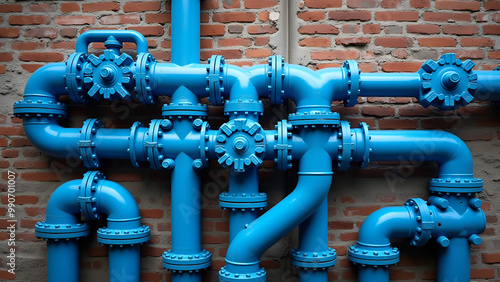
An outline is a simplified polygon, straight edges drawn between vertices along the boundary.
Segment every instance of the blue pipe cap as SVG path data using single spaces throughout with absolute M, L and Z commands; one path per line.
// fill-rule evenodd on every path
M 482 239 L 476 234 L 471 234 L 473 235 L 469 236 L 468 241 L 472 244 L 476 245 L 480 245 L 482 243 Z

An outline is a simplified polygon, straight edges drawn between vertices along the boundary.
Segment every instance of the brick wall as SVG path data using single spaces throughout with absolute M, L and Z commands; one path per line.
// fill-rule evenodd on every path
M 287 14 L 283 4 L 276 0 L 202 0 L 201 56 L 204 61 L 213 54 L 223 54 L 229 63 L 246 66 L 265 62 L 269 55 L 282 53 L 290 63 L 299 63 L 314 69 L 339 66 L 346 59 L 359 60 L 363 72 L 415 72 L 426 59 L 435 59 L 445 52 L 456 52 L 461 59 L 473 59 L 477 69 L 490 70 L 500 64 L 500 11 L 500 1 L 360 0 L 320 0 L 290 1 Z M 159 61 L 170 61 L 170 1 L 135 1 L 19 1 L 5 0 L 0 5 L 0 137 L 2 178 L 1 185 L 0 229 L 6 227 L 6 185 L 7 169 L 17 172 L 16 208 L 18 251 L 18 281 L 31 281 L 34 274 L 45 276 L 46 252 L 45 244 L 34 237 L 34 224 L 44 218 L 46 204 L 53 190 L 64 181 L 81 177 L 86 170 L 79 161 L 54 159 L 38 152 L 24 136 L 21 120 L 12 117 L 12 103 L 21 99 L 24 86 L 31 73 L 44 64 L 63 61 L 74 51 L 76 38 L 87 29 L 131 29 L 143 33 L 148 40 L 150 51 Z M 466 141 L 474 156 L 476 176 L 485 179 L 485 192 L 481 194 L 488 223 L 481 246 L 472 248 L 472 279 L 480 281 L 500 281 L 500 226 L 497 215 L 500 209 L 498 190 L 500 186 L 500 118 L 498 109 L 488 102 L 474 103 L 457 111 L 441 112 L 431 108 L 425 109 L 410 98 L 369 98 L 352 108 L 345 108 L 336 103 L 331 106 L 355 126 L 361 121 L 367 122 L 371 129 L 443 129 L 456 134 Z M 355 280 L 355 272 L 346 255 L 346 249 L 355 242 L 360 225 L 371 212 L 383 206 L 401 205 L 410 197 L 427 197 L 427 181 L 437 173 L 437 165 L 406 160 L 401 163 L 372 163 L 364 170 L 353 168 L 349 171 L 336 173 L 329 197 L 330 245 L 338 249 L 338 265 L 329 271 L 331 280 Z M 105 160 L 102 171 L 112 180 L 119 182 L 133 193 L 139 203 L 144 222 L 152 227 L 152 241 L 142 249 L 142 277 L 144 281 L 169 281 L 169 276 L 161 265 L 161 253 L 170 247 L 170 175 L 145 168 L 135 169 L 127 161 Z M 228 214 L 218 209 L 218 193 L 227 189 L 227 173 L 215 165 L 203 173 L 203 245 L 213 253 L 212 267 L 204 276 L 206 281 L 217 281 L 217 270 L 225 264 L 223 260 L 228 243 Z M 107 103 L 85 107 L 73 104 L 66 96 L 64 101 L 70 105 L 70 119 L 63 121 L 63 126 L 80 127 L 87 117 L 101 117 L 108 127 L 127 128 L 136 120 L 147 124 L 149 119 L 161 117 L 160 105 L 147 107 L 133 103 Z M 435 254 L 433 244 L 420 248 L 409 247 L 407 242 L 396 240 L 394 244 L 402 250 L 401 263 L 390 270 L 392 279 L 421 281 L 435 278 Z M 263 257 L 263 264 L 269 271 L 269 281 L 294 281 L 296 273 L 289 264 L 288 249 L 298 244 L 295 230 L 269 250 Z M 107 249 L 96 244 L 95 234 L 82 242 L 82 281 L 101 281 L 107 274 Z M 293 174 L 275 173 L 272 163 L 266 162 L 260 174 L 263 191 L 269 194 L 271 207 L 292 190 L 295 183 Z M 270 129 L 276 120 L 286 117 L 286 107 L 267 107 L 263 126 Z M 217 128 L 224 120 L 221 107 L 211 107 L 210 111 L 212 128 Z M 0 279 L 15 279 L 6 272 L 5 256 L 3 252 L 0 261 Z M 0 230 L 0 250 L 5 251 L 8 232 Z M 92 52 L 102 52 L 103 44 L 93 44 Z M 125 44 L 126 53 L 134 54 L 134 45 Z M 94 228 L 105 225 L 102 221 L 91 223 Z

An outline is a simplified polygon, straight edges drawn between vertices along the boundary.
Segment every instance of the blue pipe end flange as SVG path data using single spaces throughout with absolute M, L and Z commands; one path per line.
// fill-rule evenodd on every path
M 208 167 L 209 163 L 208 152 L 209 154 L 209 147 L 208 143 L 210 138 L 208 131 L 210 130 L 210 126 L 207 121 L 203 121 L 200 128 L 200 147 L 199 145 L 200 151 L 200 158 L 203 167 Z
M 291 152 L 292 148 L 291 142 L 292 136 L 292 132 L 291 132 L 293 128 L 291 124 L 288 124 L 287 120 L 279 121 L 275 127 L 276 132 L 274 138 L 278 140 L 278 144 L 274 146 L 274 151 L 276 151 L 276 157 L 274 161 L 277 165 L 278 170 L 285 171 L 292 168 L 292 156 Z
M 232 114 L 237 115 L 250 115 L 259 116 L 263 115 L 264 110 L 264 106 L 261 100 L 244 100 L 240 99 L 238 100 L 227 100 L 224 105 L 224 114 L 228 116 Z
M 291 253 L 291 264 L 298 268 L 305 270 L 314 270 L 312 271 L 321 270 L 327 270 L 331 267 L 335 266 L 337 259 L 337 255 L 335 249 L 329 248 L 325 251 L 315 252 L 303 252 L 297 249 L 292 249 L 290 255 Z
M 262 268 L 258 271 L 251 273 L 234 273 L 230 272 L 225 268 L 227 267 L 222 267 L 219 271 L 219 282 L 239 282 L 243 281 L 250 282 L 267 282 L 267 277 L 266 279 L 267 274 L 264 268 Z
M 152 54 L 148 53 L 142 53 L 137 56 L 136 71 L 134 76 L 135 82 L 135 86 L 134 88 L 136 97 L 138 98 L 141 103 L 148 104 L 155 104 L 157 99 L 156 95 L 152 92 L 151 81 L 150 83 L 151 73 L 153 68 L 156 63 L 156 61 Z
M 253 166 L 258 167 L 262 164 L 265 153 L 265 149 L 267 141 L 265 133 L 260 124 L 249 119 L 243 118 L 237 118 L 239 119 L 234 119 L 222 125 L 217 133 L 216 138 L 215 152 L 218 158 L 218 162 L 224 167 L 231 166 L 235 172 L 244 172 L 246 166 Z
M 169 271 L 182 273 L 185 272 L 198 272 L 207 268 L 211 265 L 211 253 L 206 250 L 202 250 L 201 252 L 193 254 L 177 254 L 170 250 L 163 253 L 162 257 L 163 263 L 164 268 Z
M 267 193 L 228 193 L 226 192 L 219 195 L 219 206 L 224 210 L 239 210 L 243 211 L 250 210 L 248 211 L 262 210 L 266 208 L 267 204 Z
M 49 224 L 45 221 L 37 222 L 35 226 L 35 235 L 39 238 L 47 240 L 56 240 L 54 241 L 69 239 L 79 239 L 88 236 L 90 232 L 90 227 L 86 223 L 66 224 Z
M 472 70 L 475 65 L 471 60 L 462 61 L 456 58 L 456 54 L 452 53 L 447 53 L 442 56 L 437 61 L 429 60 L 423 64 L 422 68 L 417 72 L 420 74 L 422 82 L 421 92 L 419 98 L 420 103 L 425 107 L 432 105 L 443 111 L 453 109 L 457 109 L 468 104 L 473 100 L 475 92 L 477 88 L 477 75 Z
M 97 239 L 98 243 L 105 245 L 114 246 L 120 246 L 120 247 L 128 245 L 140 245 L 150 240 L 151 236 L 150 227 L 144 225 L 136 228 L 124 229 L 99 228 L 97 232 Z
M 139 167 L 139 162 L 138 164 L 135 147 L 136 146 L 135 142 L 137 138 L 138 128 L 139 128 L 143 126 L 141 122 L 138 121 L 134 122 L 134 123 L 131 128 L 129 140 L 129 147 L 127 150 L 129 153 L 131 162 L 134 167 Z
M 360 94 L 360 87 L 361 81 L 360 77 L 361 71 L 358 64 L 355 60 L 348 60 L 343 63 L 343 68 L 347 83 L 347 96 L 343 103 L 347 107 L 351 107 L 355 106 L 358 102 L 358 98 Z
M 278 105 L 283 103 L 284 89 L 285 84 L 284 81 L 286 76 L 285 71 L 285 66 L 284 59 L 279 55 L 275 55 L 269 57 L 267 69 L 268 82 L 269 98 L 269 102 L 274 105 Z
M 313 128 L 318 127 L 338 127 L 340 124 L 340 115 L 335 112 L 329 112 L 311 111 L 313 112 L 295 113 L 291 113 L 288 118 L 288 122 L 295 127 L 301 127 L 308 128 L 309 126 Z
M 417 246 L 422 246 L 426 244 L 432 238 L 431 234 L 435 226 L 434 213 L 430 210 L 426 201 L 422 199 L 418 198 L 412 198 L 405 203 L 405 207 L 408 209 L 410 213 L 414 214 L 417 222 L 417 225 L 414 236 L 410 241 L 410 245 Z
M 395 247 L 391 247 L 390 245 L 382 246 L 376 246 L 359 243 L 350 247 L 348 252 L 349 260 L 355 264 L 363 266 L 386 267 L 397 264 L 399 261 L 400 251 Z
M 66 85 L 65 89 L 68 93 L 71 99 L 77 103 L 87 103 L 88 101 L 87 97 L 84 91 L 84 78 L 83 67 L 87 64 L 88 60 L 88 54 L 81 52 L 75 52 L 69 56 L 68 60 L 65 62 L 66 66 L 66 72 L 64 77 L 65 79 Z
M 429 190 L 433 192 L 450 193 L 480 193 L 483 189 L 483 180 L 480 178 L 449 178 L 445 179 L 439 178 L 434 178 L 430 180 L 429 186 Z
M 369 131 L 369 126 L 365 122 L 361 122 L 357 127 L 362 129 L 364 144 L 365 147 L 363 151 L 362 161 L 361 164 L 361 168 L 366 168 L 366 167 L 370 161 L 370 155 L 372 151 L 370 144 L 371 136 L 370 138 Z
M 19 118 L 28 117 L 50 117 L 65 118 L 67 115 L 67 106 L 59 102 L 48 101 L 38 100 L 25 100 L 23 101 L 18 101 L 14 103 L 14 115 Z
M 103 124 L 101 120 L 94 118 L 85 120 L 81 130 L 80 131 L 80 138 L 78 142 L 78 146 L 80 154 L 80 158 L 83 162 L 86 167 L 91 168 L 96 168 L 100 167 L 100 163 L 98 157 L 96 153 L 95 140 L 97 130 L 103 127 Z
M 161 153 L 163 147 L 163 143 L 159 142 L 159 138 L 163 137 L 163 132 L 171 129 L 172 125 L 171 121 L 167 119 L 155 119 L 151 121 L 148 132 L 146 134 L 146 140 L 144 144 L 147 154 L 147 160 L 150 164 L 150 167 L 156 170 L 162 169 L 166 168 L 162 165 L 165 158 Z
M 350 127 L 350 122 L 343 120 L 340 123 L 340 129 L 337 133 L 337 137 L 342 140 L 342 144 L 338 146 L 339 151 L 338 160 L 338 166 L 339 170 L 344 171 L 348 170 L 350 168 L 350 164 L 353 159 L 352 154 L 355 147 L 353 142 Z
M 199 103 L 195 105 L 189 102 L 181 102 L 177 103 L 166 104 L 162 106 L 162 116 L 165 118 L 173 118 L 177 117 L 179 118 L 184 117 L 188 117 L 192 119 L 201 118 L 205 118 L 208 114 L 208 107 Z
M 224 71 L 225 59 L 220 55 L 213 55 L 208 61 L 209 66 L 207 68 L 207 84 L 206 91 L 209 95 L 209 100 L 213 106 L 214 105 L 219 106 L 223 104 L 224 100 L 223 98 L 225 90 L 225 82 L 224 78 L 225 76 Z
M 80 204 L 80 208 L 82 213 L 87 219 L 92 220 L 96 220 L 100 219 L 100 214 L 97 207 L 98 207 L 96 196 L 97 191 L 98 187 L 98 182 L 105 179 L 105 176 L 101 172 L 97 171 L 88 171 L 83 176 L 81 184 L 79 188 L 80 192 L 79 194 L 78 201 Z

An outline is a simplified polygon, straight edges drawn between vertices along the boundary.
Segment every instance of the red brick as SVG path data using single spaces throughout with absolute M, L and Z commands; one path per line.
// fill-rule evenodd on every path
M 85 12 L 105 11 L 118 11 L 120 7 L 119 3 L 109 1 L 111 2 L 107 2 L 87 3 L 83 3 L 82 6 L 82 11 Z
M 267 49 L 247 49 L 245 53 L 247 57 L 252 58 L 267 57 L 271 55 L 271 50 Z
M 485 1 L 484 4 L 484 8 L 487 10 L 500 10 L 500 1 Z
M 61 49 L 72 50 L 76 48 L 76 42 L 54 42 L 53 44 L 52 42 L 50 47 L 53 49 Z
M 257 46 L 269 45 L 269 37 L 256 37 L 255 40 L 254 44 Z
M 14 38 L 19 37 L 19 29 L 17 28 L 0 28 L 0 38 Z
M 13 57 L 11 53 L 4 52 L 0 52 L 0 62 L 5 62 L 12 61 L 13 59 Z
M 7 271 L 9 270 L 0 270 L 0 279 L 10 280 L 14 280 L 16 279 L 16 275 L 9 272 Z
M 30 73 L 36 72 L 35 71 L 43 66 L 42 64 L 22 64 L 21 66 L 23 69 L 24 70 Z
M 482 254 L 482 261 L 485 263 L 500 263 L 500 253 L 494 253 L 490 254 Z
M 431 7 L 430 2 L 430 0 L 410 0 L 410 6 L 414 8 L 429 8 Z
M 352 38 L 336 38 L 336 43 L 337 45 L 352 46 L 362 46 L 367 44 L 370 43 L 371 39 L 370 38 L 354 37 Z
M 247 47 L 251 45 L 252 44 L 252 40 L 247 38 L 225 38 L 223 39 L 219 39 L 218 42 L 218 46 L 221 47 L 238 46 L 242 46 Z
M 162 24 L 171 22 L 171 14 L 169 13 L 162 13 L 160 14 L 146 14 L 145 19 L 146 23 L 158 23 Z
M 351 24 L 353 25 L 349 24 L 350 25 L 343 25 L 342 28 L 342 32 L 346 34 L 354 34 L 359 32 L 359 26 L 357 25 Z
M 472 279 L 490 279 L 495 277 L 495 272 L 493 268 L 490 268 L 474 269 L 475 268 L 471 269 L 471 273 L 470 274 Z
M 61 181 L 61 179 L 57 173 L 50 171 L 48 171 L 44 172 L 40 171 L 38 172 L 25 172 L 21 173 L 21 179 L 28 181 Z
M 212 16 L 212 20 L 215 22 L 227 23 L 232 22 L 254 22 L 255 20 L 255 15 L 254 13 L 244 12 L 233 12 L 229 13 L 217 13 Z
M 360 54 L 358 50 L 350 49 L 348 50 L 339 50 L 325 51 L 311 52 L 311 58 L 314 60 L 346 60 L 350 59 L 354 60 L 359 59 Z
M 484 24 L 483 29 L 484 34 L 488 34 L 499 35 L 500 33 L 500 25 L 485 25 Z
M 218 9 L 219 7 L 219 1 L 215 0 L 204 0 L 206 1 L 201 1 L 200 6 L 201 10 Z
M 10 126 L 6 127 L 0 127 L 0 135 L 20 135 L 24 132 L 23 131 L 22 127 L 16 126 Z
M 350 10 L 348 11 L 330 11 L 329 14 L 329 19 L 334 20 L 341 20 L 346 21 L 353 20 L 368 21 L 371 19 L 371 15 L 370 11 L 354 10 Z
M 80 11 L 80 7 L 78 3 L 62 3 L 61 6 L 61 12 L 66 13 L 76 12 Z
M 60 35 L 63 37 L 73 38 L 76 37 L 77 31 L 77 29 L 75 28 L 63 28 L 61 29 L 60 30 Z
M 365 106 L 363 107 L 362 108 L 362 114 L 365 115 L 381 117 L 392 116 L 396 115 L 395 114 L 395 110 L 393 107 L 385 106 Z
M 474 129 L 470 130 L 468 130 L 456 132 L 457 136 L 464 141 L 489 141 L 493 139 L 493 132 L 488 130 Z
M 399 115 L 402 116 L 408 116 L 412 117 L 419 116 L 431 116 L 432 114 L 432 108 L 425 108 L 419 105 L 412 105 L 410 106 L 400 107 L 398 110 Z
M 222 55 L 227 59 L 239 59 L 241 58 L 243 53 L 242 50 L 238 49 L 223 49 L 225 50 L 207 51 L 202 51 L 200 56 L 202 60 L 207 60 L 213 55 Z
M 201 25 L 200 30 L 201 36 L 220 36 L 225 34 L 225 26 L 223 25 Z
M 49 38 L 53 39 L 57 37 L 57 29 L 51 28 L 33 28 L 26 31 L 25 31 L 24 35 L 27 37 L 47 38 Z
M 419 18 L 419 12 L 417 11 L 378 11 L 380 12 L 375 12 L 375 20 L 382 21 L 417 21 Z
M 319 37 L 315 38 L 311 37 L 309 37 L 299 41 L 299 46 L 310 47 L 327 47 L 331 46 L 331 42 L 330 38 L 325 38 Z
M 94 24 L 95 20 L 95 16 L 57 16 L 59 17 L 55 17 L 54 22 L 59 25 L 77 25 Z
M 223 3 L 223 7 L 227 9 L 238 8 L 240 8 L 241 7 L 240 0 L 234 0 L 232 1 L 224 1 Z
M 19 54 L 19 60 L 24 61 L 47 62 L 56 62 L 63 61 L 64 57 L 62 53 L 48 52 L 26 52 L 24 53 Z
M 254 25 L 246 27 L 249 34 L 271 34 L 277 32 L 277 30 L 275 27 L 267 25 Z
M 500 51 L 490 51 L 488 54 L 488 58 L 493 59 L 500 59 Z
M 318 24 L 314 25 L 305 25 L 300 27 L 298 31 L 302 34 L 338 34 L 339 30 L 335 27 L 331 25 L 325 24 Z
M 455 53 L 458 59 L 480 59 L 484 58 L 484 51 L 482 50 L 463 50 L 461 49 L 457 50 L 453 49 L 455 50 L 444 50 L 443 53 Z
M 407 25 L 407 31 L 408 33 L 427 34 L 437 34 L 441 32 L 441 29 L 439 25 L 425 24 L 417 24 L 413 25 Z
M 424 21 L 439 22 L 447 22 L 451 20 L 456 21 L 465 21 L 470 22 L 471 20 L 471 15 L 468 13 L 456 13 L 434 12 L 424 12 L 422 17 Z
M 158 219 L 159 218 L 163 218 L 163 215 L 164 213 L 162 209 L 140 209 L 140 213 L 141 217 L 146 218 L 154 218 Z
M 394 280 L 405 280 L 407 281 L 415 279 L 415 274 L 411 272 L 403 270 L 397 269 L 390 269 L 389 274 L 389 279 Z
M 354 227 L 354 225 L 352 221 L 331 221 L 329 222 L 328 223 L 328 228 L 334 230 L 346 230 L 353 229 Z
M 297 17 L 305 21 L 317 21 L 325 19 L 325 12 L 323 11 L 308 11 L 306 12 L 299 12 L 297 15 Z
M 448 10 L 462 10 L 475 11 L 479 11 L 481 4 L 479 1 L 459 1 L 439 0 L 441 1 L 436 1 L 436 7 L 437 9 Z
M 159 36 L 163 35 L 164 31 L 164 28 L 161 26 L 137 26 L 133 27 L 129 27 L 126 29 L 133 30 L 140 32 L 142 35 L 147 36 Z
M 385 119 L 383 120 L 379 120 L 379 129 L 416 129 L 418 125 L 418 120 L 400 119 Z
M 136 24 L 140 22 L 140 17 L 137 15 L 112 15 L 108 16 L 104 16 L 100 19 L 100 23 L 106 25 L 130 24 Z
M 13 13 L 22 12 L 23 8 L 22 5 L 18 4 L 4 4 L 0 5 L 0 13 Z
M 345 209 L 344 214 L 346 216 L 367 216 L 369 215 L 380 208 L 380 206 L 364 206 L 362 207 L 350 207 Z
M 453 47 L 457 45 L 457 43 L 456 39 L 452 38 L 436 37 L 430 37 L 428 38 L 419 38 L 418 40 L 419 46 L 424 47 Z
M 44 42 L 32 42 L 16 41 L 12 41 L 11 44 L 12 49 L 22 51 L 29 50 L 41 49 L 47 46 L 46 45 Z
M 378 46 L 381 46 L 391 48 L 403 48 L 410 47 L 413 45 L 413 41 L 411 38 L 403 37 L 379 37 L 375 39 L 374 44 Z
M 140 281 L 149 282 L 154 282 L 161 281 L 162 279 L 162 274 L 160 273 L 145 272 L 141 272 L 140 275 Z M 161 254 L 160 255 L 161 257 Z
M 363 32 L 366 34 L 379 34 L 381 29 L 379 24 L 367 24 L 363 26 Z
M 472 35 L 478 33 L 478 27 L 474 25 L 470 25 L 466 26 L 462 25 L 447 25 L 443 27 L 443 33 L 447 34 L 464 35 Z
M 433 129 L 442 128 L 440 129 L 447 128 L 456 128 L 460 126 L 461 122 L 461 120 L 457 118 L 446 118 L 442 117 L 444 118 L 437 118 L 423 119 L 421 120 L 421 124 L 422 128 L 427 129 Z
M 228 235 L 205 235 L 205 233 L 202 237 L 202 243 L 205 244 L 226 244 L 228 241 Z
M 152 11 L 156 11 L 160 10 L 161 6 L 161 2 L 159 1 L 143 1 L 139 2 L 127 2 L 123 7 L 123 11 L 126 12 L 137 12 Z
M 47 3 L 43 3 L 39 4 L 34 4 L 30 5 L 30 11 L 35 12 L 53 12 L 57 11 L 57 7 L 55 4 Z
M 326 8 L 337 8 L 342 6 L 342 0 L 306 0 L 305 3 L 306 6 L 310 8 L 321 8 L 319 9 Z
M 5 74 L 6 72 L 6 66 L 4 65 L 0 65 L 0 74 Z
M 347 0 L 347 6 L 350 8 L 374 8 L 377 6 L 377 2 L 379 1 L 373 0 Z
M 400 4 L 402 0 L 382 0 L 381 5 L 384 8 L 395 8 Z
M 264 12 L 260 12 L 258 15 L 258 19 L 261 21 L 266 22 L 264 21 L 269 21 L 269 13 L 271 12 L 265 11 Z
M 489 13 L 477 13 L 475 19 L 476 17 L 476 22 L 487 22 L 488 20 Z
M 11 140 L 11 146 L 13 147 L 17 147 L 32 146 L 32 145 L 28 138 L 24 137 L 12 137 Z
M 244 0 L 245 8 L 250 9 L 259 9 L 271 7 L 278 5 L 278 0 Z

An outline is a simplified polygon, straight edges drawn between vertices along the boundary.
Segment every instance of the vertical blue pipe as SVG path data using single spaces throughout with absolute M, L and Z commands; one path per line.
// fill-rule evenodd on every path
M 79 281 L 80 268 L 79 265 L 79 241 L 75 239 L 54 241 L 49 239 L 47 242 L 47 277 L 49 282 Z
M 437 279 L 438 282 L 455 281 L 470 281 L 470 246 L 467 238 L 456 237 L 458 238 L 451 238 L 449 246 L 445 248 L 438 245 Z
M 306 220 L 299 226 L 299 250 L 303 252 L 323 252 L 328 250 L 328 211 L 327 196 L 317 210 Z M 299 277 L 301 282 L 328 282 L 328 270 L 323 270 L 319 269 L 315 271 L 313 270 L 305 270 L 302 268 L 299 269 Z
M 388 282 L 389 280 L 389 271 L 388 267 L 381 266 L 377 267 L 376 267 L 369 265 L 366 266 L 358 265 L 358 281 L 369 282 L 367 281 L 374 282 Z
M 199 204 L 200 202 L 200 175 L 192 168 L 193 159 L 184 153 L 180 153 L 175 160 L 175 167 L 172 174 L 172 186 L 171 190 L 172 212 L 172 251 L 177 254 L 192 254 L 201 252 L 201 213 Z M 201 272 L 190 275 L 183 275 L 172 274 L 172 282 L 197 281 L 201 281 Z
M 117 246 L 109 247 L 108 251 L 109 263 L 109 282 L 123 282 L 125 281 L 132 282 L 140 281 L 140 245 L 134 245 L 132 246 L 129 245 L 121 247 Z
M 171 38 L 172 44 L 172 63 L 179 65 L 185 65 L 195 63 L 199 63 L 200 57 L 200 0 L 172 0 L 172 34 Z

